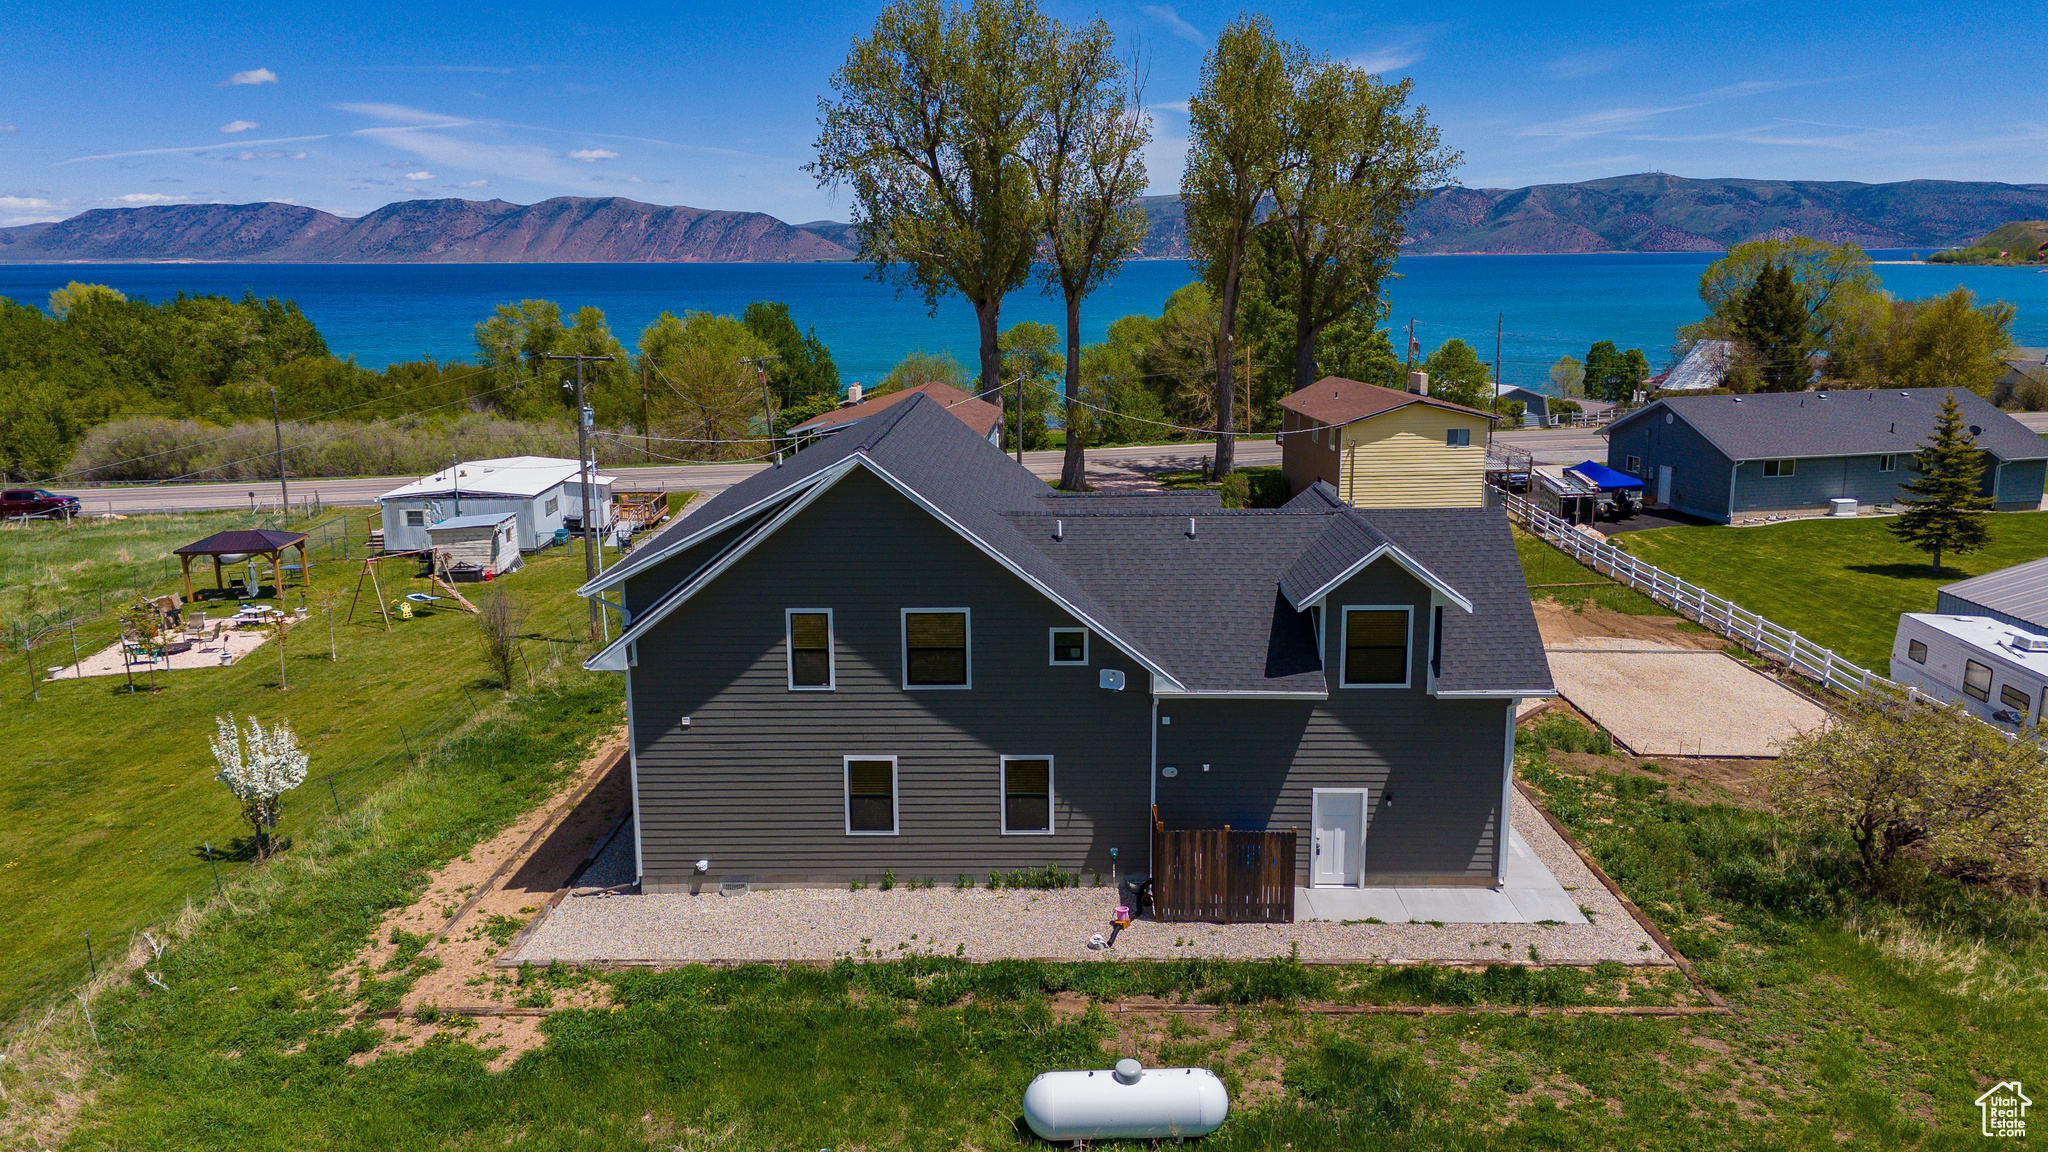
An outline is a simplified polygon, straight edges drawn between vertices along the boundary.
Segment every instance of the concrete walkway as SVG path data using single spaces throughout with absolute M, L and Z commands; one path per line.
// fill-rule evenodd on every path
M 1582 925 L 1588 923 L 1575 900 L 1536 855 L 1519 831 L 1512 830 L 1503 888 L 1296 888 L 1296 920 L 1354 922 L 1375 919 L 1383 923 L 1532 924 L 1547 922 Z

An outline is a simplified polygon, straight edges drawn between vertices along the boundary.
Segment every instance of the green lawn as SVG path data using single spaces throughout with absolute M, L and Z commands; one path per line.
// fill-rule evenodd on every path
M 1612 539 L 1633 554 L 1831 648 L 1848 659 L 1885 675 L 1899 613 L 1934 611 L 1937 589 L 1946 584 L 2048 555 L 2048 513 L 1996 513 L 1989 547 L 1963 557 L 1945 556 L 1943 573 L 1935 575 L 1925 554 L 1897 542 L 1888 531 L 1889 517 L 1848 520 L 1811 519 L 1756 527 L 1681 527 L 1622 534 Z
M 41 703 L 31 701 L 28 660 L 14 648 L 0 662 L 0 746 L 11 750 L 0 788 L 0 868 L 11 894 L 6 932 L 0 934 L 0 1020 L 46 998 L 88 972 L 87 932 L 98 959 L 126 950 L 131 932 L 211 890 L 213 867 L 226 882 L 250 867 L 233 854 L 248 830 L 215 773 L 207 741 L 219 713 L 289 719 L 312 757 L 308 783 L 287 799 L 281 834 L 296 837 L 401 772 L 448 733 L 502 703 L 481 658 L 473 616 L 454 608 L 423 612 L 385 632 L 367 581 L 354 626 L 343 625 L 361 566 L 358 542 L 355 563 L 317 563 L 308 619 L 284 639 L 286 691 L 279 691 L 278 642 L 273 639 L 232 666 L 139 677 L 135 695 L 121 676 L 40 683 Z M 40 523 L 5 531 L 6 567 L 62 588 L 69 604 L 91 605 L 95 587 L 163 593 L 177 589 L 175 562 L 165 575 L 162 554 L 220 528 L 248 526 L 248 514 L 203 513 L 112 522 Z M 498 586 L 529 609 L 522 652 L 532 674 L 548 676 L 551 661 L 576 661 L 587 609 L 571 592 L 584 576 L 580 550 L 560 549 L 541 555 Z M 378 566 L 386 601 L 412 591 L 437 592 L 408 560 Z M 33 653 L 36 669 L 71 663 L 71 638 L 62 632 Z M 104 619 L 78 627 L 78 648 L 87 654 L 113 641 L 116 625 Z M 332 660 L 322 596 L 333 596 L 337 660 Z M 301 603 L 295 583 L 282 604 Z M 219 853 L 210 869 L 203 843 Z
M 2048 920 L 2041 903 L 1922 876 L 1895 905 L 1859 894 L 1843 846 L 1795 835 L 1769 815 L 1670 801 L 1654 767 L 1624 775 L 1625 760 L 1577 758 L 1567 773 L 1532 741 L 1523 769 L 1558 814 L 1735 1006 L 1735 1015 L 1661 1019 L 1603 1015 L 1322 1016 L 1297 1011 L 1298 1001 L 1524 1006 L 1601 1002 L 1614 970 L 1460 972 L 1431 968 L 1306 968 L 1287 961 L 974 965 L 944 957 L 817 968 L 532 973 L 528 992 L 604 979 L 615 1006 L 550 1016 L 544 1046 L 498 1073 L 487 1069 L 490 1023 L 448 1022 L 418 1050 L 354 1064 L 383 1034 L 349 1011 L 355 997 L 332 974 L 368 935 L 381 909 L 407 903 L 424 873 L 536 801 L 588 738 L 617 717 L 615 699 L 582 677 L 453 742 L 432 768 L 375 797 L 360 818 L 317 832 L 239 900 L 262 914 L 210 917 L 156 964 L 168 992 L 131 980 L 98 1004 L 99 1092 L 68 1146 L 83 1149 L 732 1149 L 1042 1147 L 1020 1125 L 1018 1099 L 1042 1068 L 1104 1066 L 1117 1054 L 1216 1069 L 1233 1091 L 1234 1115 L 1204 1146 L 1221 1149 L 1798 1149 L 1976 1147 L 1974 1097 L 1993 1081 L 2048 1078 Z M 1141 994 L 1222 1006 L 1210 1021 L 1116 1013 L 1115 1003 Z M 8 1107 L 28 1107 L 49 1080 L 0 1066 Z M 82 1052 L 92 1041 L 80 1026 L 66 1036 Z

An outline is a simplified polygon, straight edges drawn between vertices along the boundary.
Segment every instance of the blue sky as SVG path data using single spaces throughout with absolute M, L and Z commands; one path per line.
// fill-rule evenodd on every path
M 880 4 L 717 3 L 532 5 L 164 4 L 114 1 L 14 7 L 0 60 L 0 225 L 61 218 L 87 208 L 160 203 L 283 200 L 354 216 L 394 200 L 454 196 L 528 203 L 558 195 L 620 195 L 656 203 L 765 211 L 793 222 L 846 216 L 845 206 L 806 177 L 818 100 L 851 39 L 870 29 Z M 1407 76 L 1465 162 L 1458 179 L 1477 188 L 1553 183 L 1653 170 L 1683 175 L 1878 181 L 1918 178 L 2048 181 L 2048 85 L 2041 82 L 2048 4 L 1954 4 L 1735 0 L 1687 4 L 1452 3 L 1281 3 L 1262 6 L 1284 35 L 1391 76 Z M 1102 15 L 1147 65 L 1156 141 L 1148 160 L 1155 193 L 1176 190 L 1186 124 L 1183 110 L 1211 37 L 1240 7 L 1190 2 L 1091 5 L 1050 0 L 1052 14 L 1071 21 Z

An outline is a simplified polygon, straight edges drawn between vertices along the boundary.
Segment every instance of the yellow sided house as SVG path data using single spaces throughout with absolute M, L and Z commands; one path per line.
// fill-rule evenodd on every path
M 1374 508 L 1477 507 L 1485 505 L 1486 443 L 1494 415 L 1427 395 L 1427 374 L 1413 373 L 1421 389 L 1412 393 L 1335 377 L 1325 378 L 1282 399 L 1282 470 L 1294 495 L 1322 480 L 1330 484 L 1352 506 Z

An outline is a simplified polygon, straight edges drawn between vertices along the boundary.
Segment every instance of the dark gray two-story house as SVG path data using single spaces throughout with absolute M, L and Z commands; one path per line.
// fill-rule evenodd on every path
M 1973 392 L 1947 389 L 1866 390 L 1665 397 L 1613 422 L 1608 431 L 1608 466 L 1644 480 L 1644 500 L 1725 524 L 1745 514 L 1830 511 L 1833 499 L 1856 499 L 1860 508 L 1900 501 L 1900 485 L 1915 478 L 1913 456 L 1931 435 L 1945 397 L 1955 395 L 1966 427 L 1988 458 L 1980 490 L 2001 511 L 2039 508 L 2048 471 L 2048 442 Z
M 1152 811 L 1170 828 L 1296 829 L 1301 884 L 1498 885 L 1503 868 L 1516 700 L 1554 693 L 1519 565 L 1503 515 L 1483 508 L 1357 511 L 1320 484 L 1278 510 L 1222 510 L 1212 494 L 1058 494 L 927 398 L 913 398 L 743 481 L 671 526 L 582 590 L 621 608 L 624 632 L 587 665 L 626 675 L 638 865 L 644 891 L 676 891 L 736 879 L 763 886 L 840 884 L 881 874 L 940 879 L 1043 866 L 1128 879 L 1148 875 Z

